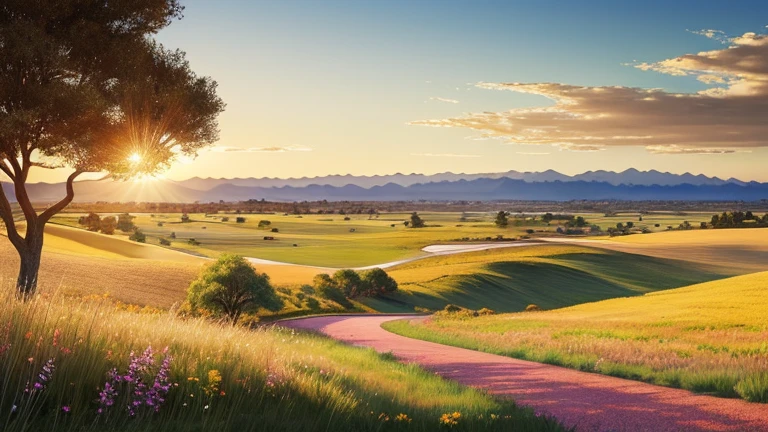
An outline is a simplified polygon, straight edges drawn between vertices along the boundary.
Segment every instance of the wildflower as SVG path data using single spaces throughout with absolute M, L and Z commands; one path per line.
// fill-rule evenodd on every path
M 55 329 L 53 336 L 52 346 L 56 347 L 59 345 L 59 341 L 60 335 L 61 334 L 60 329 Z
M 72 407 L 64 405 L 66 406 L 62 406 L 61 408 L 63 412 L 68 413 L 71 411 L 71 408 Z
M 409 416 L 403 413 L 401 413 L 396 416 L 395 421 L 398 422 L 410 423 L 412 420 Z
M 452 427 L 458 425 L 458 421 L 462 415 L 458 412 L 444 414 L 440 417 L 439 422 L 440 424 L 445 426 Z
M 219 392 L 219 386 L 222 381 L 222 377 L 219 371 L 214 369 L 209 371 L 207 375 L 208 383 L 204 389 L 205 393 L 209 396 Z
M 386 413 L 381 413 L 378 417 L 379 420 L 383 422 L 387 422 L 391 419 L 390 418 Z

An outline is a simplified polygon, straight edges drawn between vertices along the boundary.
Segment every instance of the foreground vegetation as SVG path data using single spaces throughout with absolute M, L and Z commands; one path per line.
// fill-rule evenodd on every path
M 271 328 L 253 331 L 197 320 L 180 320 L 171 313 L 145 314 L 116 311 L 110 304 L 95 300 L 38 297 L 24 304 L 4 294 L 0 311 L 0 421 L 3 430 L 181 430 L 259 430 L 282 431 L 317 430 L 341 431 L 386 430 L 434 430 L 447 421 L 455 422 L 455 430 L 561 430 L 555 422 L 506 401 L 498 401 L 478 391 L 443 380 L 412 365 L 401 365 L 388 356 L 369 350 L 344 346 L 324 337 Z
M 768 402 L 768 324 L 764 318 L 768 306 L 768 271 L 671 290 L 650 293 L 640 297 L 614 299 L 546 312 L 532 312 L 474 317 L 466 312 L 442 313 L 420 324 L 402 321 L 384 324 L 387 329 L 406 336 L 524 359 L 558 365 L 726 397 L 738 397 L 755 402 Z

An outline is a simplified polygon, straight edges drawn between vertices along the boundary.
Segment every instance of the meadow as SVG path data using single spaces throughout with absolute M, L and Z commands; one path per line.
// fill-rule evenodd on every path
M 492 430 L 561 431 L 556 422 L 506 400 L 496 400 L 479 391 L 448 382 L 413 365 L 402 365 L 390 356 L 366 349 L 345 346 L 324 337 L 275 328 L 247 330 L 198 319 L 183 320 L 172 313 L 141 313 L 116 310 L 112 304 L 95 298 L 74 299 L 46 294 L 23 304 L 14 299 L 8 286 L 0 296 L 0 323 L 0 422 L 4 431 L 43 430 L 139 430 L 186 431 L 259 430 L 282 431 L 316 430 L 339 431 L 434 430 L 443 424 L 455 430 Z
M 328 214 L 320 215 L 256 214 L 189 214 L 190 222 L 182 223 L 180 214 L 135 214 L 135 224 L 145 233 L 149 244 L 160 244 L 160 239 L 171 240 L 171 248 L 211 258 L 226 252 L 275 261 L 312 266 L 340 268 L 376 265 L 425 255 L 421 250 L 424 246 L 460 242 L 464 239 L 484 241 L 502 236 L 508 240 L 529 236 L 528 230 L 538 231 L 537 235 L 555 235 L 560 222 L 544 223 L 540 214 L 511 214 L 508 227 L 500 228 L 494 224 L 495 212 L 456 213 L 444 212 L 425 212 L 420 214 L 428 227 L 416 229 L 406 227 L 403 222 L 410 220 L 410 213 L 383 213 L 377 216 Z M 676 227 L 686 219 L 693 224 L 711 219 L 709 213 L 679 215 L 656 213 L 643 215 L 643 222 L 638 221 L 640 213 L 628 213 L 607 217 L 601 214 L 585 213 L 580 215 L 605 230 L 619 222 L 633 221 L 638 228 L 646 228 L 653 232 L 663 231 L 670 225 Z M 54 218 L 53 222 L 78 228 L 79 213 L 65 213 Z M 246 218 L 244 223 L 236 223 L 237 216 Z M 189 245 L 189 239 L 195 239 L 200 245 Z M 270 221 L 270 225 L 258 226 L 262 220 Z M 274 237 L 274 240 L 264 240 L 265 236 Z M 175 234 L 176 239 L 171 239 L 171 233 Z
M 768 271 L 694 285 L 682 288 L 648 293 L 640 297 L 618 298 L 550 311 L 517 313 L 475 317 L 465 313 L 439 314 L 421 323 L 402 321 L 385 324 L 386 329 L 406 336 L 518 358 L 557 365 L 726 397 L 740 397 L 752 402 L 768 402 L 768 324 L 765 319 L 765 312 L 768 308 Z

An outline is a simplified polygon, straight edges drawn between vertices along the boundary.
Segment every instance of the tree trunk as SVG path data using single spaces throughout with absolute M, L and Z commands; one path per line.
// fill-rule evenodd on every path
M 36 293 L 43 243 L 43 229 L 33 231 L 26 234 L 26 246 L 23 250 L 19 250 L 20 264 L 19 274 L 17 280 L 17 295 L 22 299 L 27 299 Z

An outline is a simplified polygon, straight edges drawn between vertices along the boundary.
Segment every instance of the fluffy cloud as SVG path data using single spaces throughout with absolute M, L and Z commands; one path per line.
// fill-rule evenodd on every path
M 553 145 L 563 150 L 580 151 L 595 151 L 617 146 L 641 146 L 656 154 L 724 154 L 755 147 L 768 147 L 768 35 L 748 33 L 741 36 L 728 39 L 729 46 L 723 49 L 690 54 L 653 63 L 640 63 L 633 66 L 643 70 L 695 78 L 710 87 L 698 93 L 673 93 L 662 90 L 624 87 L 588 87 L 554 83 L 477 83 L 478 88 L 541 95 L 553 101 L 553 106 L 469 114 L 461 117 L 415 121 L 408 124 L 438 127 L 466 128 L 481 132 L 483 137 L 501 139 L 514 144 Z M 698 33 L 713 38 L 723 36 L 715 31 L 706 30 Z
M 223 146 L 218 146 L 210 148 L 210 152 L 225 153 L 274 153 L 297 152 L 305 152 L 312 151 L 312 149 L 307 147 L 298 147 L 294 146 L 290 147 L 258 147 L 246 148 Z

